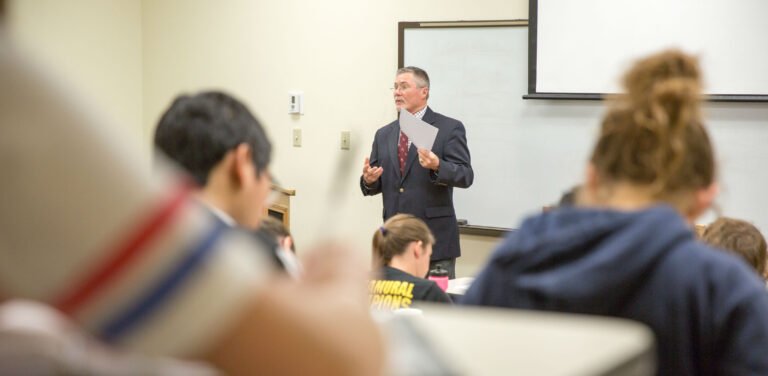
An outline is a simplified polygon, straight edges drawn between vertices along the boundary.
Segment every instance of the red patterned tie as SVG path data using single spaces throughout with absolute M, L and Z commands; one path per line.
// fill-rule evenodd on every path
M 405 160 L 407 156 L 408 152 L 408 137 L 402 132 L 400 132 L 400 137 L 398 147 L 398 156 L 400 168 L 401 176 L 404 172 Z

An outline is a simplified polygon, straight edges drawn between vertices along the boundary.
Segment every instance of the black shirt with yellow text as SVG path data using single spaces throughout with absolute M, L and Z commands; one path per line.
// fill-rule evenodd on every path
M 410 308 L 414 301 L 422 301 L 452 303 L 450 298 L 439 288 L 435 282 L 425 279 L 419 278 L 395 268 L 385 266 L 380 273 L 381 278 L 369 281 L 369 293 L 372 308 L 388 310 L 393 310 L 401 308 Z

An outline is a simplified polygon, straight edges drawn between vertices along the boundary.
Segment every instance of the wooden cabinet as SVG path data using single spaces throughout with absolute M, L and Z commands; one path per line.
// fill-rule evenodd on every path
M 290 230 L 290 197 L 295 195 L 295 190 L 291 189 L 287 189 L 273 184 L 272 189 L 271 203 L 267 210 L 267 215 L 274 217 L 282 222 L 286 229 Z

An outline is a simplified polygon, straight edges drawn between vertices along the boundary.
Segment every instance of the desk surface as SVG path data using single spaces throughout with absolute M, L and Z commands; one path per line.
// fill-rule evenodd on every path
M 462 375 L 651 375 L 655 373 L 655 356 L 653 335 L 645 326 L 631 321 L 609 318 L 516 310 L 430 305 L 421 306 L 423 314 L 407 317 L 435 349 L 437 353 Z
M 450 280 L 449 281 L 447 290 L 446 288 L 446 293 L 454 295 L 464 295 L 466 291 L 471 285 L 474 280 L 474 277 L 462 277 Z

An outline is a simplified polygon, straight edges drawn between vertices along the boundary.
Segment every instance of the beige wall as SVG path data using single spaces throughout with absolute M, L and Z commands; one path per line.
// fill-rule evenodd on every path
M 141 2 L 133 0 L 70 0 L 66 1 L 52 0 L 13 0 L 7 2 L 6 18 L 9 34 L 27 50 L 41 58 L 46 65 L 78 90 L 121 127 L 120 131 L 143 137 L 142 118 L 142 89 Z
M 460 241 L 463 254 L 457 263 L 456 272 L 457 277 L 474 276 L 478 273 L 487 262 L 488 258 L 496 246 L 504 239 L 500 238 L 474 235 L 462 235 Z
M 330 233 L 342 236 L 353 247 L 368 257 L 371 234 L 381 221 L 381 197 L 364 198 L 356 187 L 364 156 L 368 154 L 375 130 L 395 118 L 390 89 L 397 65 L 397 22 L 508 19 L 527 18 L 527 0 L 480 0 L 470 4 L 463 0 L 385 1 L 332 0 L 327 2 L 246 0 L 111 0 L 16 0 L 10 2 L 7 16 L 12 34 L 33 49 L 125 127 L 145 141 L 142 154 L 149 158 L 148 148 L 156 121 L 175 94 L 206 89 L 224 89 L 245 101 L 265 124 L 275 146 L 273 171 L 283 185 L 298 192 L 292 201 L 292 227 L 300 252 L 310 244 Z M 498 239 L 462 238 L 466 264 L 459 264 L 459 275 L 476 270 Z M 305 116 L 286 114 L 289 90 L 304 91 Z M 339 150 L 340 131 L 352 131 L 352 151 Z M 302 128 L 303 147 L 291 147 L 291 128 Z M 449 115 L 451 109 L 435 109 Z M 472 124 L 467 124 L 470 136 Z
M 390 89 L 397 65 L 397 21 L 479 20 L 527 18 L 527 0 L 481 0 L 470 4 L 463 0 L 395 1 L 374 1 L 342 0 L 318 2 L 300 0 L 256 1 L 153 0 L 143 2 L 144 88 L 145 128 L 151 130 L 162 111 L 176 93 L 207 88 L 224 88 L 246 101 L 266 126 L 275 146 L 273 169 L 284 187 L 296 189 L 297 194 L 292 200 L 292 228 L 300 249 L 329 233 L 341 234 L 355 248 L 366 255 L 370 252 L 370 237 L 381 220 L 381 197 L 362 198 L 357 185 L 364 157 L 369 152 L 375 130 L 394 119 L 394 111 Z M 289 90 L 304 91 L 305 116 L 292 116 L 287 113 Z M 496 240 L 463 242 L 465 255 L 475 253 L 485 254 Z M 342 129 L 352 131 L 352 151 L 340 151 L 339 140 Z M 299 149 L 291 146 L 291 128 L 302 128 L 303 144 Z M 342 197 L 341 203 L 327 204 L 335 195 Z M 435 109 L 449 115 L 451 109 Z M 343 165 L 343 173 L 336 172 L 338 165 Z

